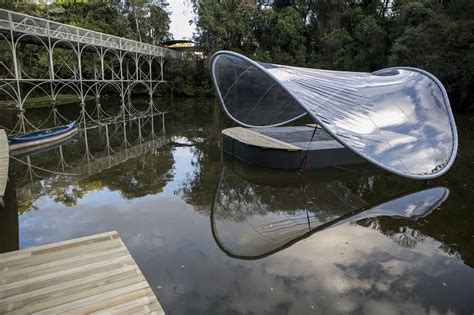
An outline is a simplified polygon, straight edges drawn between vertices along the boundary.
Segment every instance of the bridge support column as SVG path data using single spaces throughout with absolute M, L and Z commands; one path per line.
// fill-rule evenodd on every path
M 16 91 L 16 106 L 20 111 L 19 118 L 21 119 L 20 124 L 20 133 L 26 133 L 24 118 L 23 100 L 22 100 L 20 83 L 21 77 L 21 73 L 18 62 L 17 53 L 17 43 L 14 36 L 13 31 L 13 24 L 10 11 L 8 14 L 10 23 L 10 36 L 12 52 L 12 56 L 14 69 Z
M 81 105 L 83 108 L 84 110 L 85 100 L 85 99 L 83 87 L 82 65 L 82 61 L 80 45 L 78 41 L 77 46 L 77 53 L 76 51 L 77 56 L 78 72 L 77 70 L 78 75 L 79 85 L 80 96 L 79 94 Z
M 54 100 L 52 100 L 52 106 L 53 120 L 54 126 L 58 126 L 58 119 L 57 114 L 56 101 Z

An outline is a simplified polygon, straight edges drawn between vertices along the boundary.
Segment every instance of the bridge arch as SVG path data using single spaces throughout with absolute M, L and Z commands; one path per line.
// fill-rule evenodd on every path
M 67 40 L 56 40 L 51 46 L 51 57 L 54 76 L 60 79 L 76 79 L 79 75 L 78 71 L 80 54 L 79 54 L 76 46 L 71 42 Z M 60 45 L 70 47 L 70 50 L 63 48 L 65 47 L 60 47 Z M 68 52 L 72 50 L 72 54 Z M 66 60 L 66 58 L 70 58 L 70 60 Z M 70 67 L 73 66 L 73 68 Z
M 20 104 L 22 109 L 23 108 L 25 104 L 29 99 L 31 97 L 32 93 L 37 91 L 38 90 L 39 90 L 44 93 L 44 95 L 48 96 L 49 99 L 52 103 L 53 98 L 52 97 L 51 91 L 47 91 L 44 87 L 45 86 L 49 87 L 49 82 L 45 81 L 43 82 L 38 83 L 32 82 L 23 82 L 24 85 L 30 85 L 32 86 L 24 96 Z
M 59 84 L 59 88 L 55 89 L 53 92 L 53 101 L 54 99 L 55 101 L 59 94 L 60 95 L 63 90 L 68 88 L 74 92 L 78 97 L 78 101 L 80 97 L 80 90 L 78 85 L 74 82 L 67 82 L 60 85 Z
M 14 50 L 17 57 L 17 62 L 19 70 L 21 76 L 25 75 L 24 76 L 29 79 L 43 79 L 47 78 L 50 72 L 50 67 L 49 63 L 45 66 L 37 60 L 37 65 L 34 67 L 31 66 L 31 62 L 35 59 L 30 58 L 30 70 L 34 69 L 39 71 L 36 73 L 29 73 L 25 70 L 24 59 L 18 59 L 18 56 L 21 56 L 26 49 L 21 51 L 17 48 L 24 41 L 26 45 L 35 45 L 35 47 L 39 47 L 44 48 L 48 58 L 51 52 L 48 46 L 43 39 L 38 36 L 29 34 L 23 34 L 14 40 L 12 49 Z M 34 39 L 34 43 L 40 43 L 40 45 L 31 43 L 25 40 L 25 39 L 29 38 Z M 41 52 L 41 50 L 38 51 Z
M 101 71 L 102 65 L 102 55 L 99 49 L 92 45 L 85 45 L 80 48 L 79 53 L 81 61 L 81 74 L 83 80 L 95 80 L 100 79 L 102 75 Z
M 151 70 L 152 68 L 151 79 L 154 81 L 162 81 L 164 80 L 163 75 L 164 59 L 163 57 L 153 56 L 152 57 L 152 63 Z
M 123 59 L 119 51 L 113 48 L 108 48 L 103 51 L 102 61 L 104 68 L 104 80 L 119 80 L 119 81 L 123 79 L 122 74 L 120 71 Z

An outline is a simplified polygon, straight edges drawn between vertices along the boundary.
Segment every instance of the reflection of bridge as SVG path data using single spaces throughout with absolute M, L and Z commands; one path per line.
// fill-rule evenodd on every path
M 18 157 L 12 157 L 18 166 L 25 165 L 21 174 L 15 174 L 16 193 L 20 203 L 33 200 L 46 195 L 55 189 L 67 187 L 74 181 L 88 177 L 119 165 L 129 160 L 140 157 L 164 147 L 168 142 L 163 129 L 164 125 L 159 133 L 155 133 L 154 116 L 141 117 L 137 116 L 121 121 L 114 121 L 107 123 L 100 123 L 95 126 L 82 129 L 80 133 L 82 139 L 78 142 L 68 143 L 70 139 L 53 144 L 49 144 L 30 152 L 19 152 Z M 130 134 L 130 127 L 136 127 L 137 131 L 134 135 Z M 46 152 L 47 160 L 40 162 L 42 154 Z M 155 114 L 163 124 L 162 114 Z M 79 147 L 80 154 L 75 153 Z
M 153 150 L 158 149 L 167 144 L 166 140 L 164 136 L 160 136 L 152 140 L 141 143 L 130 147 L 126 147 L 122 150 L 117 152 L 107 154 L 106 156 L 90 160 L 86 163 L 70 169 L 67 171 L 73 174 L 78 174 L 82 176 L 87 176 L 98 173 L 129 160 L 143 155 Z
M 24 105 L 34 96 L 47 96 L 56 114 L 55 104 L 61 94 L 78 94 L 78 100 L 83 108 L 87 98 L 93 96 L 97 101 L 97 111 L 100 115 L 100 96 L 107 88 L 120 96 L 122 112 L 129 114 L 130 110 L 126 103 L 128 98 L 129 104 L 131 91 L 138 86 L 145 90 L 151 100 L 159 85 L 165 81 L 163 75 L 164 57 L 181 58 L 180 52 L 144 43 L 30 16 L 6 10 L 0 9 L 0 39 L 8 45 L 0 61 L 0 93 L 14 102 L 20 113 L 20 122 L 17 132 L 25 132 L 28 127 L 23 120 Z M 24 57 L 27 51 L 33 49 L 38 56 L 44 56 L 47 60 L 45 65 L 38 61 L 36 65 L 25 65 Z M 35 46 L 25 48 L 27 44 Z

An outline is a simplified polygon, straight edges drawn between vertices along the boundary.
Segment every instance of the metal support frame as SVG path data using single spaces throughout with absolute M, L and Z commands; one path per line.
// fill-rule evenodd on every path
M 149 97 L 150 105 L 153 106 L 153 95 L 158 85 L 165 82 L 163 75 L 164 57 L 182 58 L 182 53 L 162 47 L 131 40 L 26 15 L 6 10 L 0 8 L 0 41 L 6 42 L 11 49 L 12 67 L 7 70 L 8 75 L 0 78 L 0 93 L 14 101 L 19 112 L 19 121 L 13 133 L 23 133 L 32 128 L 36 128 L 26 119 L 24 106 L 32 95 L 39 93 L 48 96 L 51 102 L 54 124 L 59 123 L 58 114 L 56 106 L 57 96 L 67 90 L 77 94 L 81 109 L 80 119 L 84 119 L 84 127 L 87 120 L 99 120 L 112 117 L 101 109 L 100 102 L 100 97 L 106 87 L 111 87 L 117 90 L 121 98 L 121 106 L 120 113 L 115 117 L 133 115 L 137 112 L 131 103 L 130 94 L 138 84 L 145 88 Z M 44 48 L 48 58 L 48 66 L 47 73 L 40 77 L 28 76 L 17 55 L 19 43 L 31 44 Z M 89 78 L 84 77 L 83 71 L 85 57 L 92 55 L 93 76 Z M 85 101 L 91 96 L 95 97 L 96 101 L 93 117 L 85 111 Z M 69 51 L 73 57 L 73 63 L 61 59 L 61 51 Z M 74 74 L 69 78 L 62 78 L 60 72 L 65 69 Z M 159 77 L 153 75 L 153 65 L 159 66 Z M 5 66 L 4 61 L 0 59 L 0 66 Z M 130 71 L 130 65 L 135 71 Z

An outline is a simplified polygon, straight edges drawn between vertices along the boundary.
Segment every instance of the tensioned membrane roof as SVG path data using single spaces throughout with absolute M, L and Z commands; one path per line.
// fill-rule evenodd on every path
M 435 178 L 445 173 L 453 163 L 457 152 L 457 132 L 448 97 L 443 86 L 436 77 L 426 71 L 414 68 L 400 67 L 383 69 L 372 73 L 336 71 L 294 67 L 256 62 L 238 53 L 227 51 L 220 51 L 213 56 L 211 62 L 212 78 L 220 101 L 226 113 L 239 124 L 248 127 L 264 127 L 284 125 L 307 114 L 325 129 L 339 142 L 368 161 L 393 173 L 410 178 L 423 179 Z

